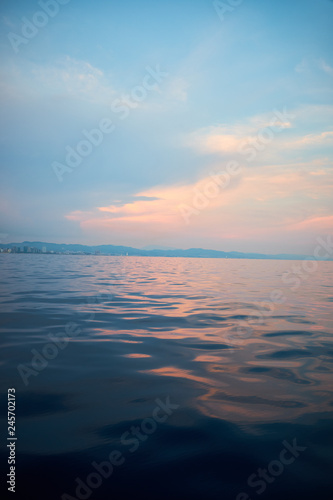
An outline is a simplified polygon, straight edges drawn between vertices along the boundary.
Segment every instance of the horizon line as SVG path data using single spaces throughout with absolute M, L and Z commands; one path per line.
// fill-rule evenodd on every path
M 148 257 L 150 252 L 181 252 L 198 251 L 211 252 L 225 254 L 236 254 L 244 256 L 249 255 L 254 256 L 256 255 L 266 257 L 299 257 L 303 259 L 311 259 L 323 261 L 329 261 L 333 260 L 333 252 L 330 252 L 330 256 L 311 255 L 307 254 L 283 253 L 271 254 L 258 252 L 242 252 L 235 250 L 225 251 L 227 250 L 220 250 L 198 247 L 184 248 L 186 249 L 178 248 L 154 248 L 148 249 L 122 245 L 117 245 L 109 243 L 105 243 L 97 245 L 93 245 L 78 243 L 58 243 L 42 241 L 29 241 L 25 240 L 20 243 L 16 242 L 6 243 L 0 243 L 0 248 L 8 248 L 28 244 L 52 245 L 61 246 L 73 246 L 88 247 L 94 250 L 99 247 L 106 247 L 108 246 L 118 248 L 123 248 L 124 250 L 129 249 L 133 251 L 146 252 Z M 202 257 L 198 256 L 196 258 L 212 258 L 208 256 Z M 178 257 L 188 257 L 195 258 L 196 256 L 180 256 Z M 30 252 L 16 252 L 19 253 L 32 253 Z M 325 249 L 325 245 L 320 245 Z M 50 253 L 47 249 L 45 253 Z M 160 256 L 158 255 L 149 255 L 151 256 Z

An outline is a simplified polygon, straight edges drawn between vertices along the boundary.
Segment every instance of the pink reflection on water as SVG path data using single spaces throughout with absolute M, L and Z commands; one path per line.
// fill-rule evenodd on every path
M 151 357 L 150 355 L 139 353 L 133 353 L 129 354 L 123 355 L 124 357 L 133 358 L 147 358 Z

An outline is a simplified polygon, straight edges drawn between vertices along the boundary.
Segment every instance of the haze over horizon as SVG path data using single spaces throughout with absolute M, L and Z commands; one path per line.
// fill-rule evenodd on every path
M 318 236 L 332 234 L 333 61 L 331 20 L 333 12 L 333 2 L 305 0 L 272 2 L 245 0 L 224 13 L 210 1 L 152 2 L 147 0 L 122 2 L 59 1 L 58 12 L 37 18 L 43 2 L 17 0 L 3 2 L 0 23 L 2 134 L 0 243 L 27 241 L 46 241 L 92 245 L 109 244 L 141 248 L 147 246 L 267 253 L 312 254 Z M 39 21 L 43 26 L 30 25 L 33 19 Z

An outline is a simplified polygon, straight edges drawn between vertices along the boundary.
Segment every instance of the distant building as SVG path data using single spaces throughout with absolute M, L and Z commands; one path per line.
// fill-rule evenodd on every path
M 44 245 L 42 248 L 42 253 L 46 253 L 47 249 Z

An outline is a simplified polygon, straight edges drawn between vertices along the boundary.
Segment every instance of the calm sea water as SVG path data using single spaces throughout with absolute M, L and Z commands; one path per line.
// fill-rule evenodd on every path
M 1 299 L 2 404 L 1 429 L 7 437 L 6 408 L 8 387 L 16 388 L 16 455 L 16 496 L 8 492 L 4 498 L 31 499 L 175 499 L 313 499 L 332 498 L 332 479 L 333 347 L 332 342 L 333 262 L 319 262 L 317 270 L 305 271 L 301 262 L 281 261 L 46 255 L 6 255 L 0 255 L 2 280 Z M 295 265 L 300 267 L 301 276 L 295 279 L 291 273 Z M 3 470 L 7 473 L 7 449 L 2 454 Z

